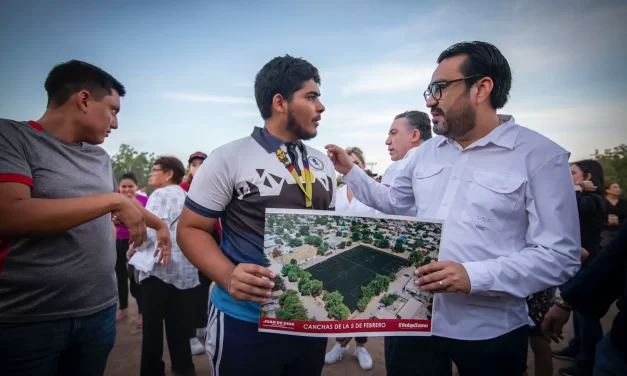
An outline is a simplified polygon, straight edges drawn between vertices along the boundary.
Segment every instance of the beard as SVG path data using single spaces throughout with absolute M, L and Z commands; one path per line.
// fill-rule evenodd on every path
M 450 139 L 456 139 L 466 134 L 475 128 L 476 112 L 467 99 L 460 104 L 459 108 L 450 110 L 446 113 L 438 107 L 433 107 L 432 112 L 440 115 L 441 120 L 438 124 L 434 124 L 433 130 L 437 135 L 441 135 Z
M 299 140 L 309 140 L 315 137 L 317 133 L 313 133 L 306 130 L 303 125 L 298 122 L 294 116 L 292 111 L 288 107 L 287 129 L 293 133 Z

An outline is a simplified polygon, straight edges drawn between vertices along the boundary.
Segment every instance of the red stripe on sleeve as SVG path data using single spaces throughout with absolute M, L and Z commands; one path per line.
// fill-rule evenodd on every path
M 33 183 L 32 179 L 26 176 L 21 175 L 17 174 L 0 174 L 0 182 L 6 182 L 19 183 L 27 185 L 32 188 L 33 187 Z

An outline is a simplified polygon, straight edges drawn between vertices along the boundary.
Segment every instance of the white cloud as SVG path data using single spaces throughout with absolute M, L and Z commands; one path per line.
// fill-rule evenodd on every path
M 194 102 L 207 102 L 212 103 L 235 104 L 253 104 L 255 103 L 254 99 L 242 97 L 219 96 L 211 95 L 194 94 L 174 93 L 166 93 L 165 97 L 169 99 L 185 101 Z
M 355 78 L 342 86 L 342 95 L 348 95 L 369 92 L 382 93 L 413 89 L 416 90 L 422 90 L 426 89 L 436 65 L 421 66 L 408 64 L 385 62 L 383 63 L 370 66 L 357 71 L 354 76 Z

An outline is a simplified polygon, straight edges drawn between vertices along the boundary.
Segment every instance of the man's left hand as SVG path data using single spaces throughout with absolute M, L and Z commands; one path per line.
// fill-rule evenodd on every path
M 416 280 L 416 284 L 423 290 L 438 293 L 446 292 L 468 294 L 471 290 L 471 283 L 467 272 L 462 264 L 450 261 L 443 261 L 439 262 L 433 262 L 417 269 L 415 274 L 421 277 Z

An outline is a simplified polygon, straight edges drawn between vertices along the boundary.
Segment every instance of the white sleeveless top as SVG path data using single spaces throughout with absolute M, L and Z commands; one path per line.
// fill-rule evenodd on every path
M 345 185 L 337 190 L 335 209 L 336 212 L 342 212 L 365 213 L 369 213 L 374 214 L 379 213 L 374 209 L 369 207 L 362 203 L 354 197 L 349 203 L 348 198 L 348 186 Z

